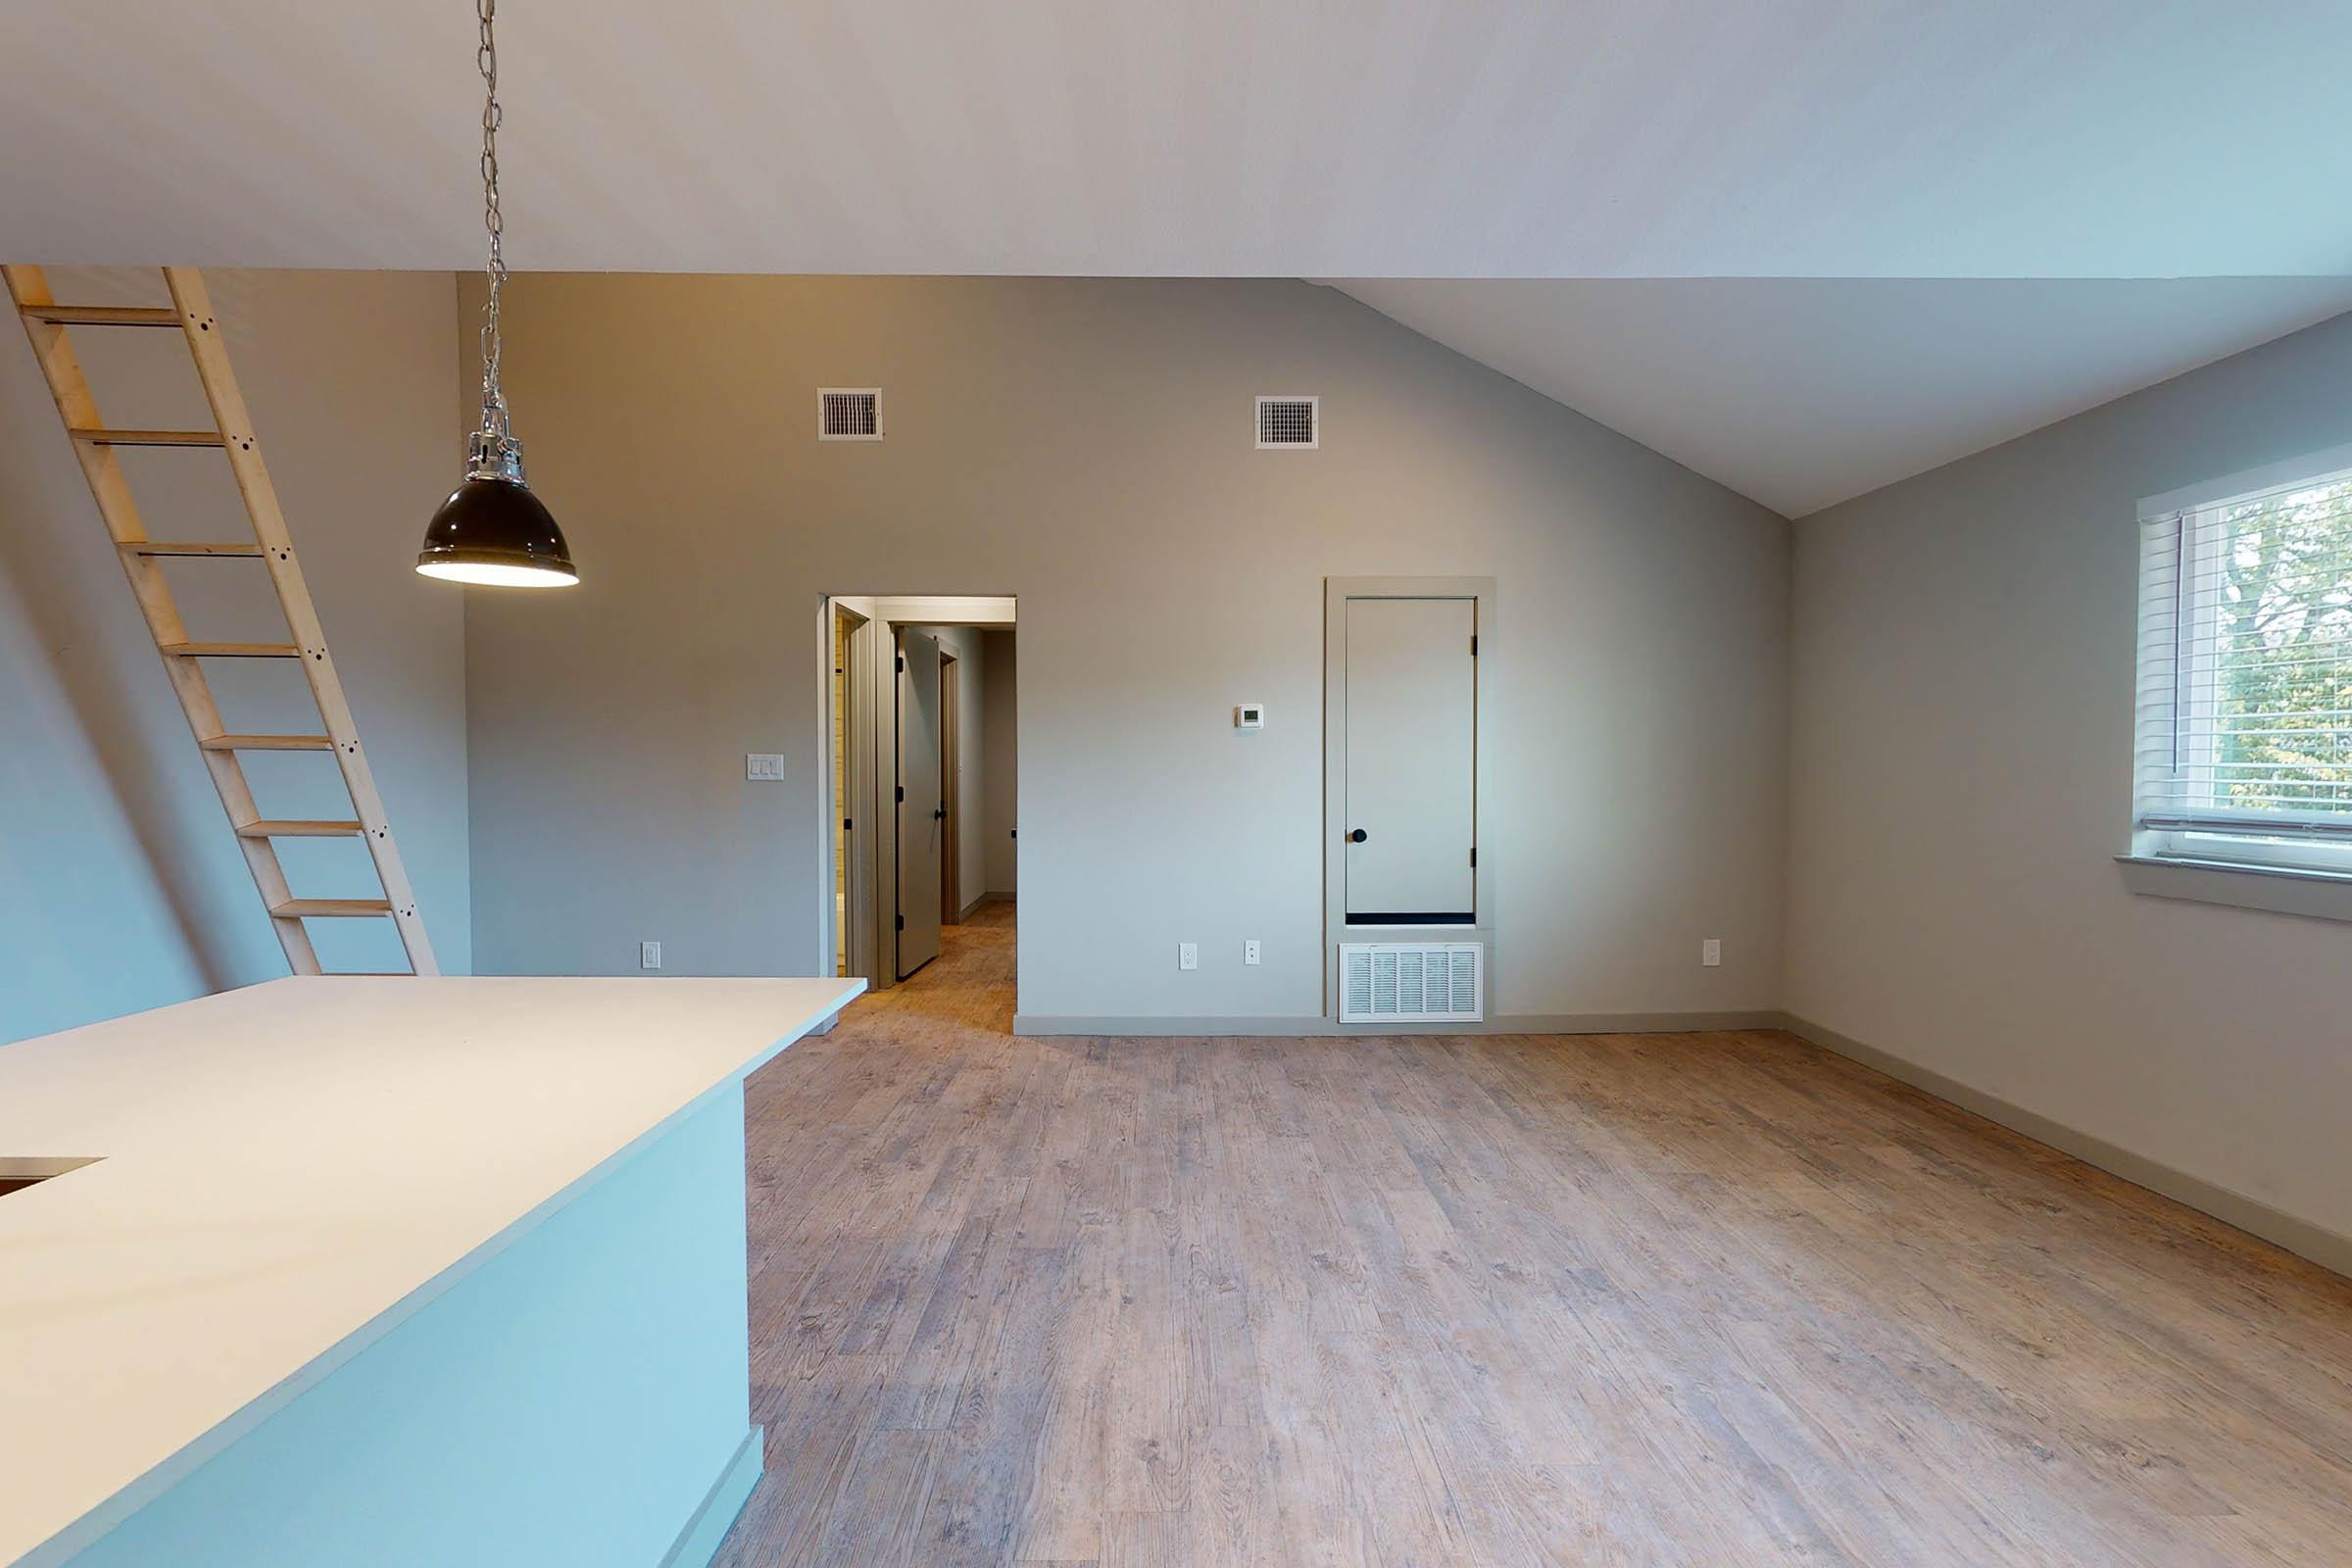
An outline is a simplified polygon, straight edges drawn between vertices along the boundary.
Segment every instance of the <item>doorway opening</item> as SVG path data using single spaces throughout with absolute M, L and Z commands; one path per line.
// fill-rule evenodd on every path
M 824 807 L 823 951 L 835 973 L 863 976 L 877 992 L 909 981 L 945 987 L 984 944 L 998 966 L 1007 959 L 1017 892 L 1017 700 L 1015 605 L 1010 597 L 839 595 L 824 603 L 823 736 L 831 757 Z

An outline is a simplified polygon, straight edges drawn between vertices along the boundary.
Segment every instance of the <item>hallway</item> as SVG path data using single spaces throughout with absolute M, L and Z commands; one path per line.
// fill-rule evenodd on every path
M 940 956 L 889 990 L 865 995 L 846 1009 L 842 1028 L 884 1029 L 931 1024 L 985 1033 L 1009 1034 L 1014 1010 L 1016 905 L 1008 900 L 994 900 L 980 905 L 961 925 L 942 924 Z
M 2345 1560 L 2341 1456 L 2352 1451 L 2352 1284 L 2236 1231 L 1782 1034 L 1236 1040 L 1012 1038 L 1013 907 L 991 905 L 908 984 L 858 1001 L 832 1035 L 801 1043 L 749 1083 L 753 1418 L 767 1427 L 767 1473 L 717 1561 L 726 1568 L 795 1565 L 1793 1564 L 2320 1563 Z

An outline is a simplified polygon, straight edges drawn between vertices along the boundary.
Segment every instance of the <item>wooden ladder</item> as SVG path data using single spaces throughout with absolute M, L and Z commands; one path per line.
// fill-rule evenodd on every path
M 439 971 L 239 389 L 201 275 L 191 268 L 164 268 L 173 307 L 76 306 L 56 303 L 40 267 L 7 266 L 3 272 L 79 463 L 293 972 L 321 973 L 305 920 L 331 917 L 391 917 L 416 975 Z M 183 335 L 213 414 L 213 430 L 119 430 L 105 425 L 69 337 L 69 327 L 172 328 Z M 254 536 L 238 543 L 159 541 L 149 537 L 115 451 L 122 446 L 217 448 L 226 453 Z M 292 640 L 284 642 L 213 642 L 190 640 L 161 564 L 172 558 L 251 558 L 265 564 Z M 320 718 L 323 734 L 229 734 L 203 669 L 213 658 L 299 661 Z M 249 751 L 333 752 L 354 810 L 347 820 L 292 820 L 262 817 L 238 756 Z M 355 836 L 366 841 L 383 896 L 379 899 L 306 899 L 293 896 L 274 845 L 276 838 Z

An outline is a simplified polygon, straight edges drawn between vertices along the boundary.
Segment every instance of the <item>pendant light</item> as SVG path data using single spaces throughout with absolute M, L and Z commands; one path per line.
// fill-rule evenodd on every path
M 494 32 L 495 0 L 477 0 L 478 36 L 477 62 L 485 86 L 480 168 L 483 181 L 485 225 L 489 238 L 487 298 L 482 332 L 481 426 L 470 435 L 467 476 L 432 515 L 416 567 L 420 574 L 463 583 L 526 587 L 567 586 L 579 580 L 561 528 L 525 483 L 520 443 L 513 437 L 501 381 L 501 302 L 508 271 L 504 262 L 496 140 L 502 113 L 497 97 L 497 59 Z

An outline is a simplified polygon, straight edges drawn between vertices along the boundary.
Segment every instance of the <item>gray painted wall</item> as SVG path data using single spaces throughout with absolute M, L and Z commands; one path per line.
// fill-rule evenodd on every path
M 2352 318 L 2338 318 L 1805 519 L 1796 527 L 1788 1007 L 1796 1014 L 1966 1086 L 2341 1235 L 2352 1234 L 2352 1144 L 2343 1127 L 2352 1097 L 2352 926 L 2132 895 L 2110 858 L 2128 848 L 2136 593 L 2136 499 L 2352 440 Z
M 984 843 L 984 888 L 991 894 L 1011 897 L 1017 892 L 1017 840 L 1013 837 L 1017 822 L 1017 632 L 991 629 L 983 638 L 986 662 L 986 734 L 984 744 L 985 784 L 981 820 Z
M 1779 1001 L 1786 725 L 1788 524 L 1777 516 L 1331 291 L 1296 282 L 554 276 L 523 276 L 509 293 L 508 380 L 536 483 L 567 528 L 586 580 L 561 596 L 470 596 L 468 638 L 477 959 L 485 971 L 615 972 L 656 933 L 675 973 L 784 972 L 818 963 L 816 604 L 825 592 L 1017 594 L 1020 608 L 1021 1011 L 1036 1014 L 1313 1016 L 1320 1011 L 1322 578 L 1330 574 L 1486 574 L 1503 583 L 1493 677 L 1504 762 L 1488 795 L 1500 928 L 1521 959 L 1497 964 L 1493 1009 L 1503 1014 L 1764 1008 Z M 1252 394 L 1319 393 L 1326 425 L 1319 453 L 1253 451 Z M 883 385 L 886 441 L 818 445 L 813 386 Z M 746 785 L 740 756 L 754 749 L 791 758 L 789 787 Z M 1270 727 L 1243 741 L 1228 710 L 1246 698 L 1269 704 Z M 1200 971 L 1176 970 L 1178 941 L 1201 944 Z M 1724 940 L 1723 967 L 1698 966 L 1705 936 Z M 1266 944 L 1262 967 L 1241 965 L 1245 937 Z
M 50 1031 L 283 974 L 284 962 L 25 343 L 12 322 L 0 335 L 0 1041 Z M 310 582 L 444 968 L 463 973 L 470 954 L 462 605 L 458 594 L 411 570 L 423 520 L 454 481 L 459 456 L 451 387 L 460 375 L 455 291 L 447 275 L 217 271 L 207 276 Z M 104 415 L 117 424 L 206 428 L 210 421 L 183 345 L 172 333 L 74 331 Z M 249 538 L 224 459 L 203 450 L 125 452 L 124 463 L 153 537 Z M 173 584 L 196 635 L 277 637 L 283 625 L 256 562 L 174 564 Z M 228 718 L 243 729 L 315 729 L 317 721 L 297 671 L 245 666 L 213 671 Z M 277 815 L 348 815 L 330 758 L 281 754 L 249 762 L 263 809 Z M 375 893 L 358 844 L 290 845 L 285 858 L 298 892 L 322 896 Z M 51 277 L 60 299 L 169 304 L 157 271 L 59 270 Z M 317 922 L 321 956 L 331 964 L 399 966 L 389 922 Z

